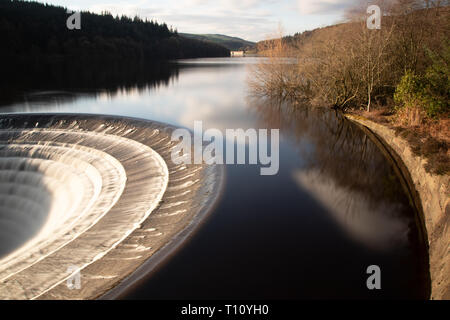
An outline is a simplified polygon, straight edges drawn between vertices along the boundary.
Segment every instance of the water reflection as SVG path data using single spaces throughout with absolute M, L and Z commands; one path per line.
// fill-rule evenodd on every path
M 227 166 L 227 182 L 223 198 L 209 220 L 190 243 L 156 274 L 146 281 L 128 297 L 140 298 L 231 298 L 392 297 L 427 297 L 429 282 L 426 278 L 425 261 L 426 252 L 420 244 L 417 228 L 414 222 L 414 211 L 393 167 L 373 142 L 364 132 L 332 111 L 305 107 L 287 102 L 274 101 L 250 96 L 246 84 L 249 66 L 259 61 L 252 58 L 189 60 L 155 69 L 155 77 L 145 71 L 141 82 L 132 79 L 138 74 L 115 78 L 109 86 L 100 82 L 89 88 L 87 83 L 82 91 L 66 85 L 45 86 L 42 90 L 32 87 L 34 93 L 8 103 L 3 100 L 1 112 L 45 111 L 80 112 L 121 115 L 144 118 L 192 128 L 195 120 L 203 120 L 203 129 L 214 128 L 220 129 L 253 128 L 281 129 L 279 175 L 262 178 L 256 166 Z M 365 286 L 364 269 L 373 262 L 379 264 L 383 271 L 383 292 L 368 292 Z
M 269 127 L 280 127 L 285 138 L 298 152 L 299 156 L 303 161 L 302 167 L 292 171 L 292 177 L 300 187 L 306 190 L 322 204 L 326 207 L 331 217 L 337 221 L 351 236 L 372 248 L 387 250 L 394 250 L 405 245 L 417 231 L 414 221 L 415 212 L 395 170 L 394 164 L 388 161 L 374 142 L 358 127 L 343 117 L 340 113 L 326 109 L 303 106 L 290 102 L 263 98 L 250 97 L 249 105 L 263 124 Z
M 49 84 L 41 87 L 37 78 L 25 91 L 26 84 L 22 87 L 16 87 L 12 92 L 20 92 L 12 101 L 4 95 L 0 95 L 0 112 L 74 112 L 108 114 L 129 116 L 161 121 L 176 125 L 192 128 L 195 120 L 202 120 L 205 129 L 212 128 L 223 130 L 227 128 L 251 128 L 256 126 L 254 119 L 245 108 L 246 87 L 244 85 L 247 74 L 246 69 L 249 64 L 256 63 L 257 59 L 232 59 L 213 58 L 187 60 L 176 63 L 160 64 L 140 68 L 134 67 L 124 72 L 124 79 L 120 80 L 120 75 L 108 76 L 108 72 L 103 70 L 97 78 L 101 80 L 85 81 L 83 74 L 78 74 L 78 79 L 71 86 L 68 79 L 60 83 L 56 79 L 45 81 Z
M 0 107 L 11 106 L 12 111 L 40 111 L 38 107 L 45 108 L 50 102 L 55 106 L 74 102 L 78 98 L 94 98 L 99 95 L 108 97 L 112 99 L 121 94 L 135 94 L 169 85 L 178 79 L 178 64 L 172 63 L 150 63 L 146 64 L 118 63 L 113 67 L 105 67 L 101 65 L 91 65 L 85 68 L 65 62 L 55 63 L 45 68 L 14 73 L 13 76 L 0 78 Z M 27 110 L 27 106 L 37 108 L 38 110 Z

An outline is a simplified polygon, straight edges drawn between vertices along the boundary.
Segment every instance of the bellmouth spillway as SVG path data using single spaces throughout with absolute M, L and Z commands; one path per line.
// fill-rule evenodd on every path
M 118 285 L 124 285 L 135 271 L 153 259 L 160 261 L 161 255 L 168 254 L 177 248 L 212 208 L 220 194 L 224 174 L 222 165 L 174 165 L 169 154 L 177 142 L 171 141 L 171 134 L 176 128 L 169 125 L 145 120 L 108 116 L 62 114 L 10 114 L 0 118 L 0 299 L 90 299 L 99 297 Z M 72 277 L 75 267 L 81 276 L 81 287 L 77 290 L 70 290 L 66 281 Z

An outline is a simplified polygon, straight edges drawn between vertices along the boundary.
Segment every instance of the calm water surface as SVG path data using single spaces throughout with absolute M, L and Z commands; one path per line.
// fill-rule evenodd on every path
M 280 170 L 276 176 L 260 176 L 258 166 L 228 165 L 224 193 L 216 209 L 198 231 L 181 250 L 156 271 L 126 293 L 123 298 L 153 299 L 220 298 L 426 298 L 430 289 L 426 268 L 426 254 L 415 220 L 415 212 L 393 166 L 373 142 L 358 128 L 334 112 L 323 109 L 308 109 L 294 104 L 252 97 L 246 82 L 256 58 L 195 59 L 128 73 L 89 73 L 68 79 L 55 72 L 43 81 L 27 81 L 25 86 L 9 90 L 0 99 L 0 112 L 77 112 L 122 115 L 155 120 L 192 128 L 195 120 L 202 120 L 204 128 L 230 129 L 239 128 L 280 128 Z M 367 267 L 374 264 L 380 266 L 382 274 L 382 290 L 371 291 L 366 288 Z

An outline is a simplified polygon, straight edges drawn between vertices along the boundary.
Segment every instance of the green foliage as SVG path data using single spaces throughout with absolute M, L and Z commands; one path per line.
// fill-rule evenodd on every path
M 450 43 L 447 41 L 444 45 L 440 54 L 435 53 L 428 49 L 428 53 L 432 61 L 432 65 L 427 70 L 425 77 L 426 81 L 425 94 L 428 105 L 431 115 L 436 115 L 440 113 L 445 113 L 450 111 L 450 68 L 449 64 L 450 60 Z
M 422 79 L 413 72 L 411 70 L 407 70 L 401 79 L 396 89 L 394 96 L 394 100 L 398 108 L 399 107 L 403 107 L 410 108 L 416 107 L 422 102 L 423 84 Z
M 450 47 L 448 43 L 445 43 L 442 52 L 438 54 L 428 50 L 428 54 L 432 62 L 426 73 L 422 76 L 416 74 L 410 70 L 406 71 L 396 89 L 394 96 L 394 100 L 398 108 L 411 108 L 418 107 L 423 109 L 429 117 L 436 117 L 441 114 L 449 112 L 450 90 L 450 70 L 449 66 L 450 52 Z

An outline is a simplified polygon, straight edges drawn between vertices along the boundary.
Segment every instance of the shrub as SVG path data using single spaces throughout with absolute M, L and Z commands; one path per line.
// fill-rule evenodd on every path
M 450 74 L 449 70 L 450 46 L 446 43 L 440 55 L 429 50 L 428 54 L 432 62 L 431 66 L 427 70 L 424 76 L 420 76 L 409 70 L 405 72 L 398 85 L 393 98 L 398 109 L 405 108 L 412 109 L 419 108 L 426 112 L 427 116 L 433 118 L 449 112 L 450 88 Z
M 401 79 L 399 84 L 397 86 L 394 96 L 394 100 L 398 108 L 414 108 L 418 107 L 421 103 L 423 99 L 422 95 L 423 91 L 423 83 L 422 79 L 413 72 L 409 70 L 407 70 Z

